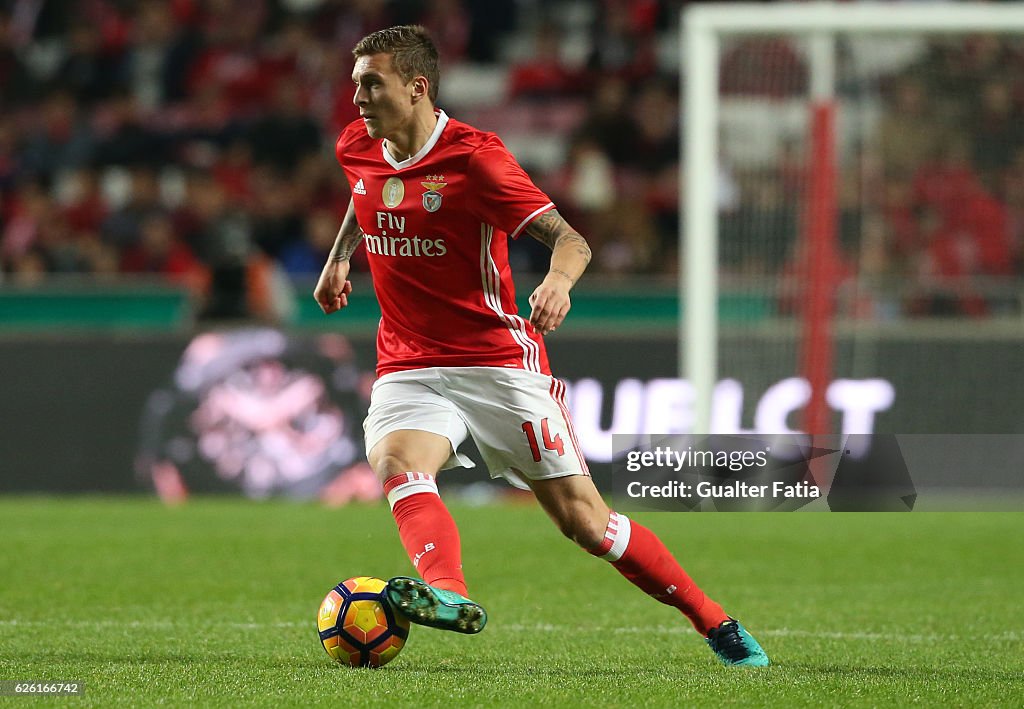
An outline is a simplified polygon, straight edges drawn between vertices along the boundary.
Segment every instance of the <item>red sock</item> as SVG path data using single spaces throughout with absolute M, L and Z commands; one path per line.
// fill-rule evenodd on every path
M 656 535 L 646 528 L 613 511 L 610 516 L 605 538 L 601 545 L 589 552 L 607 560 L 628 580 L 658 601 L 677 608 L 687 617 L 702 636 L 729 618 L 722 608 L 702 591 L 687 574 Z
M 389 477 L 384 483 L 384 490 L 396 521 L 401 540 L 415 568 L 426 583 L 467 596 L 461 560 L 461 548 L 458 530 L 453 519 L 439 496 L 437 486 L 433 476 L 415 471 Z

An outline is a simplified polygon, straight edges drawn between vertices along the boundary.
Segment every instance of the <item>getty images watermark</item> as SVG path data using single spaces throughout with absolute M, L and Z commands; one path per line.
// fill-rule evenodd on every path
M 612 500 L 618 511 L 784 511 L 801 509 L 830 511 L 912 511 L 924 499 L 926 509 L 1024 509 L 1024 434 L 854 434 L 811 437 L 805 434 L 747 434 L 701 436 L 613 434 Z
M 878 434 L 870 436 L 809 436 L 802 434 L 767 435 L 749 434 L 698 436 L 679 434 L 671 435 L 613 436 L 612 499 L 619 511 L 787 511 L 800 509 L 884 511 L 907 511 L 913 509 L 918 494 L 894 437 Z
M 1024 509 L 1024 433 L 884 433 L 829 435 L 742 433 L 729 435 L 643 434 L 612 434 L 611 498 L 616 510 L 655 511 L 809 510 L 906 512 L 915 509 Z
M 781 480 L 752 483 L 747 478 L 739 479 L 707 474 L 711 471 L 762 476 L 769 471 L 771 447 L 766 445 L 762 450 L 729 450 L 687 447 L 679 451 L 670 445 L 660 445 L 651 450 L 630 450 L 626 452 L 625 470 L 630 473 L 644 473 L 644 477 L 658 482 L 644 482 L 640 479 L 626 481 L 625 490 L 629 498 L 673 499 L 692 500 L 795 498 L 819 498 L 822 490 L 817 484 L 806 478 L 792 482 Z M 676 479 L 660 480 L 668 471 L 674 474 Z M 688 483 L 684 476 L 692 479 Z
M 694 510 L 706 509 L 792 509 L 797 501 L 805 502 L 822 497 L 822 491 L 808 462 L 811 452 L 794 445 L 794 441 L 742 436 L 717 436 L 701 438 L 681 435 L 645 437 L 641 444 L 617 450 L 616 461 L 613 465 L 613 498 L 618 509 Z

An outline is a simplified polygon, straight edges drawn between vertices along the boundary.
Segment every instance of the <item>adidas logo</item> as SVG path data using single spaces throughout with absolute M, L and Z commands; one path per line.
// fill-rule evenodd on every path
M 357 182 L 353 189 L 354 194 L 362 195 L 366 196 L 366 190 L 362 179 L 360 178 Z

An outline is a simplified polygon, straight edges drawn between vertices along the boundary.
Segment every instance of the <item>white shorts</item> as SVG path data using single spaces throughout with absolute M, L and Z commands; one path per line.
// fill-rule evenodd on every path
M 494 367 L 434 367 L 392 373 L 379 378 L 373 386 L 369 411 L 364 423 L 367 453 L 386 435 L 397 430 L 422 430 L 444 436 L 451 442 L 452 455 L 442 468 L 474 467 L 474 463 L 457 450 L 469 434 L 478 447 L 492 478 L 503 477 L 516 487 L 529 489 L 516 471 L 531 480 L 590 474 L 578 446 L 568 410 L 564 402 L 564 383 L 551 376 L 524 370 Z

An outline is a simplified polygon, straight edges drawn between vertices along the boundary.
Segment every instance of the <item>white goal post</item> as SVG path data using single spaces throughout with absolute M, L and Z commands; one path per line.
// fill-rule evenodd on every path
M 962 34 L 978 33 L 1024 34 L 1024 3 L 993 4 L 989 3 L 799 3 L 785 2 L 776 4 L 734 3 L 713 5 L 691 4 L 681 16 L 683 47 L 680 64 L 683 168 L 680 183 L 680 204 L 684 212 L 680 224 L 680 318 L 679 341 L 680 375 L 692 384 L 695 396 L 695 434 L 711 434 L 713 390 L 717 381 L 718 335 L 718 243 L 717 200 L 720 41 L 723 37 L 759 35 L 797 36 L 810 39 L 808 62 L 810 69 L 810 100 L 829 100 L 834 94 L 834 39 L 837 34 Z

